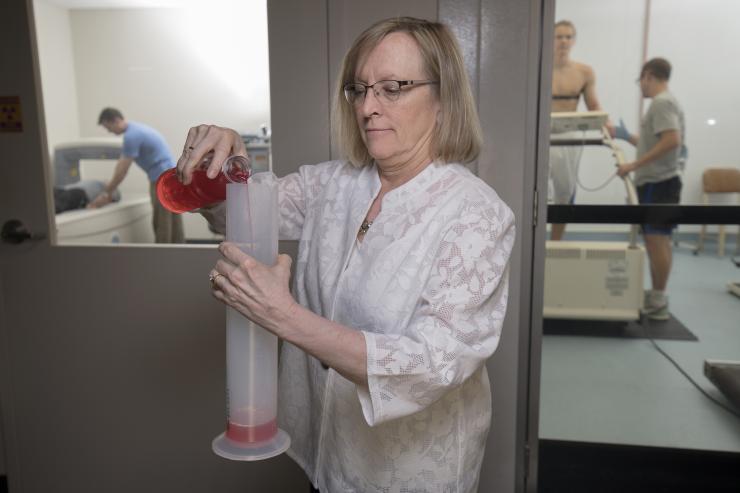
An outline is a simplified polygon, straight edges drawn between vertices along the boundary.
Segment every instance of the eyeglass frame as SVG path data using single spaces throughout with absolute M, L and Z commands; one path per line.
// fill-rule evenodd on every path
M 353 106 L 359 104 L 364 103 L 369 89 L 372 89 L 377 99 L 379 97 L 379 93 L 373 87 L 384 82 L 396 82 L 399 86 L 399 96 L 400 98 L 401 88 L 409 86 L 414 87 L 414 86 L 419 87 L 426 85 L 439 84 L 441 81 L 431 80 L 399 80 L 386 79 L 377 81 L 373 85 L 369 85 L 359 82 L 348 82 L 342 86 L 343 92 L 348 103 Z M 348 86 L 363 86 L 365 90 L 363 94 L 362 99 L 358 99 L 353 102 L 348 95 Z M 392 103 L 397 101 L 397 99 L 388 99 L 387 101 Z

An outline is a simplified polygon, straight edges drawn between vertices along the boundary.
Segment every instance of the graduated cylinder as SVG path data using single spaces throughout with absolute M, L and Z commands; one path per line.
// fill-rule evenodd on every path
M 259 460 L 277 455 L 285 451 L 291 442 L 289 436 L 277 427 L 277 337 L 249 320 L 232 308 L 227 307 L 227 405 L 228 411 L 226 431 L 212 442 L 215 454 L 234 460 Z M 276 265 L 278 251 L 277 180 L 271 172 L 253 174 L 248 183 L 230 183 L 226 185 L 227 218 L 226 239 L 237 244 L 241 250 L 265 265 Z

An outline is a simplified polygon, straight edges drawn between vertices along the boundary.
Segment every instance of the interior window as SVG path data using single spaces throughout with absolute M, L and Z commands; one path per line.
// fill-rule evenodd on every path
M 178 160 L 189 128 L 200 123 L 219 124 L 241 131 L 255 169 L 270 169 L 270 109 L 266 0 L 220 0 L 206 4 L 183 2 L 173 8 L 147 7 L 140 0 L 127 7 L 106 8 L 106 3 L 84 2 L 85 8 L 79 8 L 80 2 L 61 0 L 35 0 L 34 5 L 51 177 L 49 186 L 54 188 L 57 245 L 155 243 L 151 189 L 161 170 L 171 166 Z M 182 224 L 183 234 L 156 236 L 159 242 L 210 243 L 222 240 L 198 214 L 183 213 L 173 224 Z M 98 122 L 102 110 L 109 107 L 119 110 L 128 125 L 126 132 L 110 132 Z M 122 181 L 105 200 L 95 202 L 111 181 L 121 156 L 134 159 Z M 131 128 L 141 125 L 148 129 L 135 140 Z M 105 205 L 95 208 L 87 207 L 101 202 Z M 159 137 L 163 145 L 151 144 Z
M 713 217 L 721 223 L 720 207 L 740 205 L 740 167 L 733 142 L 740 123 L 733 109 L 740 105 L 736 87 L 740 79 L 738 65 L 727 62 L 740 56 L 740 47 L 733 21 L 740 13 L 740 5 L 724 1 L 638 0 L 613 4 L 575 0 L 557 0 L 553 63 L 549 203 L 563 210 L 583 210 L 587 207 L 661 202 L 662 194 L 675 194 L 681 206 L 708 204 L 703 212 L 706 224 L 675 222 L 675 229 L 643 228 L 611 222 L 609 208 L 588 223 L 549 224 L 546 250 L 540 408 L 540 491 L 581 491 L 573 484 L 609 484 L 609 491 L 631 491 L 638 474 L 646 486 L 652 482 L 679 492 L 690 484 L 707 484 L 708 471 L 740 453 L 740 398 L 721 385 L 726 364 L 740 374 L 740 334 L 737 329 L 740 288 L 738 225 L 712 226 Z M 616 175 L 617 163 L 634 163 L 658 143 L 665 132 L 676 131 L 680 140 L 667 152 L 678 167 L 675 173 L 656 167 L 630 172 L 631 182 Z M 654 91 L 653 81 L 640 76 L 643 64 L 658 57 L 670 62 L 671 72 L 663 91 Z M 659 185 L 675 177 L 680 188 Z M 703 32 L 700 41 L 686 32 Z

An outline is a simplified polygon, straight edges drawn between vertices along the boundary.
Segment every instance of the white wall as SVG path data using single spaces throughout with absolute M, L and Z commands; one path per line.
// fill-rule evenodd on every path
M 639 75 L 644 47 L 648 58 L 659 56 L 667 58 L 674 67 L 669 87 L 682 104 L 686 119 L 689 159 L 684 177 L 682 204 L 701 204 L 701 175 L 705 168 L 715 166 L 740 166 L 740 159 L 733 144 L 734 130 L 740 127 L 740 93 L 736 90 L 740 77 L 740 33 L 737 29 L 737 20 L 740 16 L 740 3 L 733 0 L 625 0 L 618 2 L 596 2 L 589 0 L 556 0 L 556 20 L 569 19 L 577 26 L 577 40 L 572 55 L 574 59 L 592 65 L 597 76 L 597 93 L 605 110 L 616 124 L 621 116 L 631 131 L 638 133 L 640 96 L 636 80 Z M 594 187 L 604 182 L 612 171 L 614 162 L 606 148 L 585 148 L 581 159 L 580 178 L 582 185 Z M 605 189 L 592 193 L 579 188 L 576 201 L 580 204 L 624 203 L 624 188 L 619 180 L 614 180 Z M 650 4 L 647 47 L 642 46 L 646 3 Z M 621 143 L 628 159 L 634 157 L 634 150 L 628 143 Z M 597 229 L 592 226 L 572 225 L 568 230 Z M 697 227 L 684 226 L 681 230 L 692 231 Z M 707 124 L 708 119 L 716 119 L 714 127 Z M 649 100 L 644 100 L 644 110 L 649 106 Z
M 179 155 L 189 127 L 201 123 L 215 123 L 229 126 L 241 131 L 254 131 L 263 123 L 269 123 L 269 81 L 266 6 L 264 1 L 235 2 L 228 8 L 225 2 L 198 7 L 175 9 L 76 10 L 71 13 L 77 80 L 80 97 L 80 127 L 83 135 L 100 135 L 106 132 L 96 125 L 98 114 L 104 106 L 117 106 L 128 118 L 141 121 L 158 129 L 164 135 L 174 154 Z
M 48 146 L 50 154 L 57 143 L 77 139 L 80 135 L 78 111 L 78 98 L 70 21 L 70 15 L 68 10 L 41 0 L 34 0 L 34 6 L 39 58 Z
M 662 56 L 668 59 L 673 65 L 670 87 L 681 103 L 686 114 L 687 142 L 689 149 L 689 158 L 684 178 L 683 203 L 701 203 L 702 171 L 708 167 L 725 166 L 740 167 L 740 155 L 735 141 L 740 124 L 740 41 L 738 22 L 740 18 L 740 2 L 733 0 L 652 0 L 651 20 L 648 47 L 648 57 Z M 717 120 L 715 126 L 707 123 L 711 119 Z
M 108 105 L 119 108 L 128 119 L 146 123 L 162 133 L 177 160 L 190 127 L 202 123 L 228 126 L 243 132 L 256 132 L 261 124 L 270 124 L 269 80 L 266 0 L 217 0 L 207 3 L 194 2 L 183 8 L 65 10 L 48 4 L 43 0 L 36 0 L 42 12 L 54 12 L 53 23 L 42 18 L 39 27 L 39 39 L 47 40 L 40 48 L 44 78 L 45 111 L 50 133 L 50 150 L 58 141 L 72 138 L 109 135 L 96 123 L 100 110 Z M 148 183 L 141 169 L 133 167 L 121 188 L 123 192 L 148 193 Z M 187 238 L 210 237 L 205 222 L 199 215 L 186 214 L 184 218 Z M 109 176 L 106 166 L 112 171 L 112 162 L 97 170 L 104 176 Z M 61 86 L 57 73 L 62 73 L 68 81 Z M 66 106 L 75 106 L 72 114 Z M 60 72 L 62 66 L 68 73 Z

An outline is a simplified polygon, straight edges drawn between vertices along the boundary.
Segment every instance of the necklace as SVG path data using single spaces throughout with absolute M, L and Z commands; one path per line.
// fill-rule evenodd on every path
M 362 223 L 359 230 L 359 234 L 362 235 L 366 234 L 373 223 L 372 221 L 368 221 L 366 218 Z

